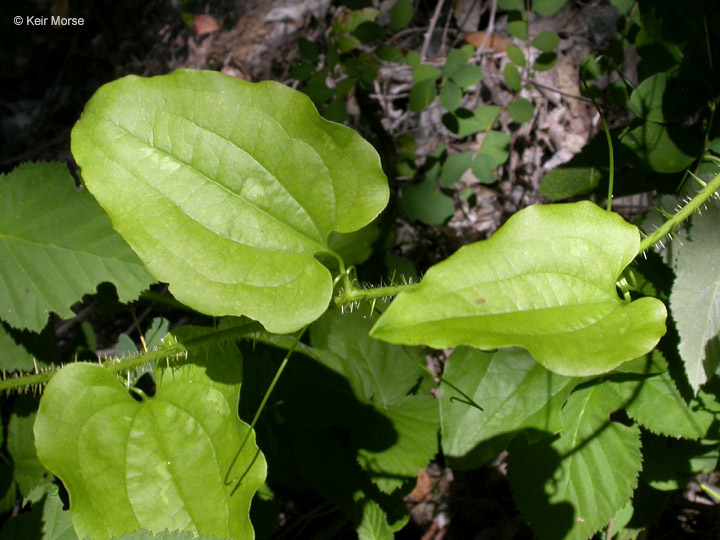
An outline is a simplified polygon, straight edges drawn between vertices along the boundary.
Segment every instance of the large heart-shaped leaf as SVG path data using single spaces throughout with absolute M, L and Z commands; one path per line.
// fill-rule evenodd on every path
M 468 345 L 483 349 L 518 346 L 528 349 L 539 363 L 556 373 L 572 376 L 584 376 L 607 372 L 621 363 L 650 352 L 665 331 L 666 309 L 658 299 L 646 297 L 630 302 L 622 300 L 616 291 L 616 283 L 622 271 L 637 254 L 640 240 L 639 230 L 616 214 L 603 210 L 588 201 L 572 204 L 530 207 L 517 213 L 488 240 L 465 246 L 445 261 L 431 268 L 417 288 L 400 294 L 372 329 L 372 337 L 396 343 L 417 345 L 422 344 L 438 348 Z
M 13 326 L 39 332 L 45 326 L 50 310 L 65 318 L 75 316 L 70 307 L 84 295 L 94 293 L 98 284 L 106 281 L 115 284 L 120 300 L 126 302 L 136 299 L 141 291 L 154 281 L 135 255 L 112 228 L 106 215 L 88 193 L 77 190 L 66 166 L 59 163 L 28 163 L 20 166 L 6 176 L 0 175 L 0 306 L 0 316 Z
M 240 354 L 234 346 L 216 345 L 190 355 L 189 363 L 177 368 L 158 369 L 156 373 L 157 390 L 153 397 L 137 402 L 114 374 L 99 365 L 80 363 L 67 365 L 50 380 L 40 404 L 34 430 L 38 457 L 47 468 L 61 479 L 69 492 L 73 523 L 80 538 L 106 539 L 142 528 L 157 532 L 164 530 L 188 530 L 198 534 L 237 539 L 252 539 L 254 535 L 249 519 L 250 500 L 265 478 L 265 461 L 254 442 L 253 434 L 237 456 L 249 427 L 239 420 L 237 413 L 242 371 Z M 196 336 L 209 330 L 188 328 L 179 333 L 183 338 Z
M 275 82 L 251 83 L 214 72 L 177 71 L 170 75 L 145 79 L 132 76 L 105 85 L 93 96 L 72 133 L 72 150 L 86 185 L 110 216 L 114 226 L 158 279 L 169 282 L 172 293 L 182 302 L 204 313 L 215 315 L 247 315 L 261 322 L 270 332 L 291 332 L 315 320 L 326 309 L 332 292 L 332 275 L 314 256 L 319 253 L 332 253 L 327 243 L 330 232 L 353 232 L 370 222 L 387 205 L 388 189 L 378 156 L 371 146 L 352 130 L 321 118 L 307 96 Z

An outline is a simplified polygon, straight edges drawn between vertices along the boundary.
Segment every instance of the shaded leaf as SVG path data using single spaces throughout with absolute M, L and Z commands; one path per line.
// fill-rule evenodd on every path
M 114 283 L 121 301 L 126 302 L 133 300 L 154 281 L 137 257 L 112 228 L 107 216 L 87 192 L 77 190 L 66 166 L 59 163 L 29 163 L 20 166 L 7 175 L 0 175 L 0 236 L 4 239 L 0 248 L 0 316 L 14 327 L 30 329 L 37 332 L 43 329 L 51 310 L 63 318 L 74 317 L 70 307 L 84 295 L 94 293 L 98 284 L 106 281 Z
M 439 96 L 442 106 L 448 111 L 453 111 L 457 109 L 461 102 L 462 98 L 462 91 L 458 85 L 452 80 L 447 80 L 443 85 Z
M 520 67 L 525 67 L 525 53 L 516 45 L 512 44 L 508 44 L 506 51 L 509 59 L 516 65 Z
M 412 112 L 419 113 L 434 101 L 437 95 L 436 86 L 436 81 L 433 79 L 425 79 L 415 84 L 410 92 L 409 101 L 409 107 Z
M 78 363 L 63 367 L 48 383 L 35 421 L 35 437 L 38 455 L 42 463 L 62 480 L 70 494 L 73 523 L 79 536 L 102 540 L 144 527 L 156 533 L 165 529 L 178 529 L 230 538 L 253 538 L 248 516 L 250 501 L 265 477 L 265 460 L 255 445 L 253 433 L 239 455 L 235 457 L 249 428 L 237 416 L 239 393 L 242 375 L 241 357 L 234 345 L 214 345 L 189 356 L 189 363 L 176 368 L 159 368 L 156 374 L 157 392 L 152 398 L 137 402 L 113 373 L 99 365 Z M 206 334 L 210 329 L 187 327 L 174 333 L 180 340 Z
M 459 387 L 485 410 L 480 410 L 467 403 L 455 390 L 446 385 L 440 384 L 440 403 L 443 453 L 452 468 L 474 469 L 501 452 L 509 440 L 517 431 L 528 428 L 547 434 L 554 434 L 560 430 L 560 409 L 578 380 L 551 373 L 535 362 L 529 352 L 519 349 L 506 349 L 491 354 L 468 348 L 457 348 L 446 361 L 443 374 L 446 380 Z
M 677 326 L 680 339 L 679 350 L 690 384 L 696 392 L 708 379 L 704 365 L 706 357 L 706 344 L 720 332 L 720 233 L 720 205 L 712 202 L 702 214 L 693 216 L 693 223 L 689 239 L 676 247 L 677 251 L 674 257 L 676 276 L 670 297 L 670 309 Z
M 519 91 L 522 86 L 522 82 L 521 78 L 520 73 L 515 65 L 511 63 L 505 65 L 503 72 L 503 76 L 506 83 L 511 90 L 516 92 Z
M 534 38 L 532 42 L 532 46 L 539 50 L 543 52 L 549 52 L 554 50 L 561 41 L 560 37 L 555 32 L 549 31 L 542 31 Z
M 402 212 L 407 218 L 418 220 L 429 225 L 438 225 L 443 223 L 454 214 L 455 208 L 452 198 L 442 193 L 439 188 L 435 179 L 428 177 L 418 184 L 404 187 L 402 191 L 403 195 L 400 201 L 400 207 Z
M 272 332 L 290 332 L 314 320 L 326 309 L 332 292 L 332 275 L 314 256 L 318 253 L 331 253 L 326 241 L 331 231 L 350 232 L 366 225 L 383 209 L 388 199 L 388 188 L 376 151 L 349 128 L 321 119 L 307 96 L 274 82 L 251 83 L 212 72 L 178 70 L 170 75 L 146 79 L 130 76 L 103 86 L 91 99 L 72 133 L 72 149 L 86 184 L 111 217 L 114 225 L 158 279 L 169 282 L 176 299 L 208 315 L 244 314 L 261 322 Z
M 636 426 L 628 427 L 609 420 L 609 414 L 621 406 L 621 398 L 607 384 L 578 389 L 570 397 L 562 413 L 563 428 L 558 439 L 531 445 L 517 438 L 518 443 L 511 448 L 508 463 L 508 475 L 516 503 L 538 537 L 544 539 L 586 540 L 603 527 L 631 498 L 642 464 L 640 432 Z
M 496 106 L 482 106 L 473 111 L 463 108 L 459 108 L 442 116 L 442 123 L 451 131 L 461 137 L 466 137 L 470 135 L 486 129 L 496 120 L 500 108 Z
M 529 207 L 515 214 L 488 240 L 464 246 L 448 259 L 430 268 L 417 289 L 400 293 L 371 331 L 373 337 L 396 343 L 444 348 L 467 344 L 482 349 L 517 346 L 527 348 L 539 363 L 554 372 L 565 375 L 580 376 L 603 373 L 626 361 L 651 351 L 665 332 L 665 306 L 658 299 L 646 297 L 630 302 L 619 299 L 615 285 L 623 270 L 636 256 L 640 241 L 639 230 L 616 214 L 603 210 L 588 201 L 571 204 Z
M 567 0 L 533 0 L 532 5 L 532 10 L 539 15 L 544 16 L 551 16 L 558 12 L 562 8 L 566 1 Z
M 14 470 L 14 477 L 21 495 L 27 497 L 31 489 L 42 483 L 47 481 L 45 467 L 39 462 L 35 448 L 35 443 L 33 433 L 33 426 L 36 414 L 37 400 L 28 396 L 22 396 L 13 403 L 13 409 L 7 429 L 7 449 L 12 459 Z
M 33 369 L 33 356 L 21 345 L 17 343 L 1 324 L 0 327 L 0 370 L 7 372 L 11 372 L 17 370 L 29 371 Z
M 592 166 L 576 167 L 561 167 L 555 168 L 546 174 L 540 184 L 540 191 L 544 196 L 553 201 L 556 201 L 593 191 L 598 187 L 602 174 L 600 170 Z
M 523 123 L 531 120 L 534 116 L 534 105 L 525 98 L 519 97 L 508 106 L 508 113 L 513 120 L 518 123 Z
M 483 79 L 483 71 L 477 66 L 469 64 L 465 64 L 453 72 L 450 78 L 453 81 L 461 88 L 466 90 L 471 87 L 476 85 Z
M 459 180 L 465 172 L 469 170 L 473 162 L 473 152 L 460 152 L 462 153 L 453 154 L 448 156 L 443 165 L 441 175 L 441 183 L 445 186 L 452 186 Z
M 393 5 L 393 6 L 390 10 L 390 25 L 392 30 L 396 32 L 409 24 L 413 16 L 413 6 L 411 0 L 400 0 Z

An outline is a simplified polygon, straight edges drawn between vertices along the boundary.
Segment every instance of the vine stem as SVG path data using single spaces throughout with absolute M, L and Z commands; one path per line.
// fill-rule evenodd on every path
M 175 344 L 139 354 L 123 360 L 111 359 L 100 364 L 114 374 L 115 373 L 132 370 L 140 366 L 168 358 L 179 357 L 193 350 L 203 348 L 210 344 L 243 337 L 263 329 L 259 323 L 251 322 L 216 331 L 202 336 L 191 338 Z M 52 369 L 47 371 L 29 375 L 10 378 L 0 381 L 0 392 L 13 390 L 47 383 L 58 370 Z
M 341 296 L 337 297 L 335 301 L 338 306 L 341 306 L 362 300 L 370 300 L 396 296 L 400 293 L 410 291 L 418 287 L 419 283 L 412 283 L 372 288 L 368 289 L 355 287 L 350 280 L 346 280 Z
M 650 248 L 667 235 L 675 228 L 696 211 L 720 188 L 720 174 L 717 174 L 711 181 L 706 184 L 694 175 L 691 175 L 704 185 L 701 190 L 681 209 L 676 214 L 672 215 L 652 234 L 645 238 L 641 241 L 638 253 L 639 254 Z M 704 159 L 714 162 L 720 166 L 720 159 L 707 155 Z

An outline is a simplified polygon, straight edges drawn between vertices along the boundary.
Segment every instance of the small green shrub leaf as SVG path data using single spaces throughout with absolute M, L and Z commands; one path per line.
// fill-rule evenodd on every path
M 534 105 L 527 99 L 521 97 L 518 98 L 508 106 L 508 113 L 513 120 L 519 124 L 530 121 L 534 116 Z
M 608 420 L 610 414 L 622 406 L 622 398 L 608 385 L 597 385 L 574 391 L 562 412 L 563 428 L 558 438 L 551 441 L 546 439 L 536 444 L 527 444 L 521 436 L 516 439 L 518 444 L 511 446 L 508 462 L 508 475 L 516 503 L 538 537 L 544 539 L 586 540 L 603 527 L 631 498 L 642 465 L 640 431 L 637 426 L 630 427 Z
M 77 190 L 66 166 L 58 163 L 29 163 L 20 166 L 7 175 L 0 175 L 0 236 L 3 241 L 0 247 L 0 316 L 14 327 L 25 328 L 38 332 L 44 328 L 51 310 L 66 319 L 75 316 L 69 306 L 81 300 L 83 295 L 94 293 L 98 284 L 108 281 L 114 284 L 121 302 L 132 301 L 154 281 L 138 258 L 113 229 L 108 218 L 89 193 Z
M 548 434 L 554 434 L 560 431 L 560 409 L 578 380 L 561 376 L 548 371 L 537 363 L 527 351 L 520 349 L 506 349 L 493 353 L 485 353 L 475 349 L 462 347 L 455 350 L 446 361 L 443 376 L 468 394 L 484 411 L 471 406 L 454 390 L 445 384 L 440 386 L 440 403 L 443 453 L 453 469 L 469 469 L 478 467 L 504 450 L 508 441 L 516 432 L 527 428 Z
M 410 93 L 409 100 L 409 106 L 411 111 L 417 113 L 421 112 L 437 98 L 436 81 L 433 79 L 425 79 L 414 85 Z
M 441 75 L 441 70 L 434 66 L 426 64 L 422 64 L 414 69 L 413 72 L 412 77 L 415 82 L 419 82 L 427 80 L 436 81 Z
M 490 239 L 463 247 L 446 260 L 430 268 L 418 288 L 400 294 L 372 329 L 372 337 L 396 343 L 444 348 L 467 344 L 482 349 L 517 346 L 527 348 L 539 363 L 555 373 L 572 376 L 592 375 L 607 372 L 621 363 L 648 353 L 665 332 L 666 311 L 663 302 L 648 296 L 628 303 L 617 296 L 616 283 L 623 270 L 637 255 L 640 241 L 639 230 L 616 214 L 603 210 L 588 201 L 571 204 L 529 207 L 515 214 Z
M 557 54 L 553 51 L 545 52 L 538 56 L 535 61 L 533 65 L 533 69 L 540 72 L 549 70 L 553 68 L 557 62 L 558 58 Z
M 520 67 L 524 67 L 526 62 L 525 53 L 516 45 L 511 43 L 507 45 L 506 52 L 510 60 L 516 65 Z
M 508 14 L 508 18 L 507 29 L 510 35 L 522 41 L 526 41 L 528 34 L 528 24 L 524 14 L 524 6 L 520 11 L 510 11 Z
M 442 119 L 444 125 L 451 131 L 461 137 L 466 137 L 472 134 L 487 129 L 497 118 L 500 108 L 496 106 L 481 106 L 473 111 L 463 108 L 459 108 L 451 112 L 444 115 Z
M 532 46 L 539 50 L 543 52 L 550 52 L 554 50 L 561 41 L 560 37 L 555 32 L 549 31 L 542 31 L 534 38 L 532 42 Z
M 720 331 L 720 233 L 720 206 L 713 201 L 701 215 L 695 215 L 689 239 L 676 247 L 677 251 L 674 257 L 676 276 L 670 297 L 670 309 L 680 337 L 679 350 L 690 384 L 696 392 L 708 379 L 704 365 L 706 357 L 706 346 Z
M 519 91 L 522 86 L 522 81 L 520 73 L 516 66 L 511 63 L 507 63 L 503 70 L 503 76 L 506 83 L 511 90 L 515 92 Z
M 539 15 L 544 16 L 551 16 L 558 12 L 562 8 L 566 1 L 567 0 L 533 0 L 532 5 L 532 10 Z
M 443 165 L 441 175 L 441 182 L 443 186 L 450 187 L 460 180 L 463 174 L 471 168 L 473 161 L 473 152 L 463 152 L 461 153 L 453 154 L 448 156 Z
M 494 158 L 484 153 L 479 153 L 474 158 L 471 169 L 475 177 L 483 183 L 490 184 L 496 180 L 496 175 L 494 169 L 496 167 Z
M 491 130 L 485 135 L 480 152 L 490 158 L 494 167 L 500 166 L 506 162 L 509 156 L 510 137 L 507 133 L 493 130 Z
M 594 167 L 589 166 L 579 167 L 561 167 L 555 168 L 546 174 L 542 180 L 540 186 L 540 191 L 544 196 L 553 201 L 556 201 L 593 191 L 598 187 L 602 174 L 600 170 Z
M 455 208 L 452 198 L 441 192 L 435 179 L 427 176 L 421 183 L 402 188 L 403 195 L 400 201 L 400 208 L 403 215 L 410 219 L 418 220 L 429 225 L 440 225 L 453 215 Z
M 455 111 L 459 106 L 462 99 L 462 91 L 458 85 L 452 80 L 446 80 L 442 87 L 439 97 L 442 106 L 448 111 Z
M 627 132 L 620 140 L 620 144 L 637 157 L 644 166 L 659 173 L 668 173 L 681 172 L 693 163 L 702 150 L 703 139 L 694 131 L 685 129 L 681 126 L 669 124 L 665 125 L 647 121 Z
M 127 77 L 103 86 L 91 99 L 72 133 L 72 149 L 88 188 L 110 216 L 115 227 L 158 279 L 168 282 L 176 299 L 209 315 L 246 315 L 261 322 L 268 330 L 281 333 L 295 330 L 318 318 L 328 305 L 332 289 L 332 275 L 314 256 L 318 253 L 331 253 L 326 241 L 331 231 L 352 232 L 370 222 L 386 205 L 389 191 L 376 151 L 349 128 L 321 119 L 307 96 L 274 82 L 251 83 L 214 72 L 179 70 L 170 75 L 151 78 Z
M 400 0 L 394 4 L 390 11 L 390 25 L 393 31 L 396 32 L 409 24 L 413 16 L 413 6 L 411 0 Z
M 476 85 L 483 79 L 483 70 L 477 66 L 470 64 L 465 64 L 453 72 L 450 78 L 461 88 L 467 90 L 467 89 Z
M 189 356 L 188 363 L 175 368 L 159 368 L 156 372 L 156 394 L 137 402 L 115 375 L 102 366 L 82 363 L 70 364 L 58 372 L 49 383 L 41 400 L 34 429 L 39 460 L 63 481 L 70 495 L 73 524 L 80 538 L 107 539 L 145 527 L 153 532 L 165 530 L 184 530 L 227 538 L 254 538 L 248 514 L 251 499 L 265 477 L 265 461 L 254 442 L 253 434 L 237 457 L 248 428 L 237 416 L 239 394 L 242 376 L 241 355 L 233 345 L 215 345 Z M 180 340 L 206 334 L 210 329 L 187 327 L 175 332 Z

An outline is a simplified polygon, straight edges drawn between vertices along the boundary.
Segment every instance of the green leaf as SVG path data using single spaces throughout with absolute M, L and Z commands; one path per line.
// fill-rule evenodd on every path
M 0 327 L 0 370 L 7 372 L 11 372 L 17 370 L 29 371 L 33 369 L 33 356 L 21 345 L 17 343 L 1 324 Z
M 630 427 L 608 420 L 609 415 L 622 405 L 622 400 L 609 386 L 597 385 L 574 391 L 562 413 L 563 429 L 558 438 L 530 445 L 517 438 L 518 444 L 511 447 L 508 462 L 508 475 L 516 503 L 538 537 L 544 539 L 586 540 L 603 527 L 631 498 L 641 468 L 640 431 L 636 426 Z
M 720 407 L 710 399 L 708 395 L 700 396 L 704 403 L 699 399 L 686 403 L 667 370 L 667 363 L 657 349 L 647 358 L 642 358 L 635 361 L 644 365 L 647 376 L 630 378 L 624 377 L 616 381 L 613 386 L 626 402 L 625 408 L 629 416 L 654 433 L 674 437 L 697 439 L 705 437 L 708 430 L 720 411 Z
M 375 411 L 389 420 L 395 433 L 389 432 L 376 422 L 355 422 L 351 435 L 354 446 L 358 448 L 358 459 L 363 469 L 370 472 L 373 480 L 381 490 L 389 493 L 401 486 L 405 481 L 415 478 L 419 469 L 427 465 L 437 451 L 437 432 L 439 425 L 438 402 L 430 395 L 409 395 L 424 375 L 418 365 L 425 361 L 421 350 L 386 344 L 370 338 L 368 332 L 377 319 L 377 314 L 370 314 L 370 306 L 364 306 L 345 316 L 337 311 L 330 311 L 311 327 L 311 340 L 314 347 L 329 351 L 341 359 L 342 371 L 349 382 L 355 396 L 360 402 L 372 406 Z
M 532 5 L 532 10 L 539 15 L 544 16 L 551 16 L 558 12 L 562 8 L 566 1 L 567 0 L 533 0 Z
M 441 181 L 442 185 L 449 187 L 455 184 L 462 176 L 465 172 L 469 170 L 473 162 L 473 152 L 465 152 L 449 155 L 442 166 Z
M 539 55 L 536 59 L 533 65 L 533 69 L 540 72 L 549 70 L 553 68 L 557 62 L 558 58 L 557 54 L 552 51 L 550 52 L 545 52 Z
M 302 37 L 298 39 L 298 45 L 301 56 L 306 59 L 316 64 L 319 62 L 319 50 L 318 45 L 314 42 Z
M 352 33 L 352 35 L 359 39 L 361 43 L 368 43 L 385 37 L 385 29 L 378 24 L 372 21 L 365 21 L 359 25 Z
M 384 61 L 391 62 L 401 62 L 403 58 L 402 52 L 397 48 L 391 45 L 385 43 L 381 43 L 376 50 L 376 54 L 379 59 Z
M 555 32 L 549 31 L 542 31 L 534 38 L 532 42 L 532 46 L 539 50 L 543 52 L 550 52 L 554 50 L 560 42 L 561 38 Z
M 608 212 L 587 201 L 570 204 L 529 207 L 515 214 L 488 240 L 464 246 L 448 259 L 430 268 L 417 289 L 400 293 L 371 331 L 373 337 L 395 343 L 429 346 L 442 349 L 459 345 L 468 345 L 483 349 L 518 346 L 528 349 L 538 362 L 550 370 L 563 375 L 582 376 L 607 372 L 623 362 L 651 351 L 665 332 L 666 311 L 662 301 L 648 297 L 629 302 L 619 299 L 615 285 L 623 270 L 637 255 L 640 239 L 639 230 L 616 214 Z
M 542 195 L 553 201 L 557 201 L 593 191 L 598 187 L 602 174 L 600 170 L 592 166 L 576 167 L 561 167 L 555 168 L 546 174 L 542 180 L 540 186 L 540 191 Z
M 446 80 L 442 87 L 439 97 L 442 106 L 448 111 L 455 111 L 459 106 L 462 99 L 462 91 L 458 85 L 452 80 Z
M 471 169 L 475 177 L 483 183 L 490 184 L 494 182 L 497 178 L 494 170 L 495 166 L 495 160 L 490 156 L 483 153 L 479 153 L 474 158 Z
M 510 60 L 516 65 L 520 67 L 524 67 L 526 62 L 525 53 L 516 45 L 511 43 L 507 45 L 506 52 Z
M 146 529 L 140 529 L 140 530 L 120 536 L 115 540 L 224 540 L 216 536 L 198 536 L 188 532 L 178 531 L 162 531 L 156 534 L 151 534 L 153 533 Z
M 534 105 L 525 98 L 519 97 L 508 106 L 508 113 L 513 120 L 518 123 L 523 123 L 531 120 L 534 116 Z
M 482 142 L 481 153 L 488 156 L 492 159 L 493 167 L 499 166 L 505 163 L 509 156 L 510 137 L 507 133 L 491 130 L 485 136 Z
M 176 299 L 209 315 L 247 315 L 274 332 L 291 332 L 318 318 L 327 307 L 333 288 L 331 273 L 314 257 L 318 253 L 331 253 L 326 241 L 331 231 L 352 232 L 370 222 L 388 203 L 388 186 L 377 154 L 367 142 L 348 128 L 322 119 L 306 96 L 275 82 L 252 83 L 213 72 L 178 70 L 174 74 L 146 79 L 130 76 L 103 86 L 91 99 L 72 133 L 72 149 L 86 184 L 111 217 L 114 225 L 158 279 L 169 282 Z
M 436 86 L 436 81 L 433 79 L 427 79 L 421 81 L 414 85 L 410 93 L 409 100 L 409 107 L 412 112 L 419 113 L 434 101 L 437 95 Z
M 69 512 L 63 510 L 63 503 L 58 494 L 58 486 L 49 484 L 45 493 L 39 500 L 33 502 L 30 514 L 21 514 L 16 517 L 6 521 L 0 534 L 0 540 L 15 540 L 19 539 L 38 540 L 79 540 L 73 528 Z
M 477 85 L 483 78 L 483 70 L 477 66 L 469 64 L 466 64 L 454 71 L 450 78 L 461 88 L 466 90 L 471 87 Z
M 672 439 L 645 432 L 642 437 L 644 462 L 641 479 L 657 490 L 670 491 L 684 488 L 691 479 L 695 478 L 700 474 L 710 474 L 715 470 L 720 456 L 717 440 L 702 440 L 698 441 L 679 439 Z
M 418 67 L 421 63 L 421 58 L 419 52 L 413 49 L 408 51 L 405 56 L 405 61 L 409 66 L 414 67 Z
M 364 505 L 362 511 L 362 519 L 357 529 L 359 540 L 395 540 L 394 529 L 388 524 L 386 514 L 376 502 L 371 500 L 367 500 Z
M 503 72 L 503 76 L 506 83 L 510 89 L 515 92 L 519 91 L 522 86 L 522 81 L 520 73 L 515 65 L 511 63 L 505 65 Z
M 402 188 L 402 196 L 400 200 L 400 208 L 403 215 L 409 219 L 418 220 L 429 225 L 439 225 L 443 223 L 454 214 L 455 208 L 452 198 L 442 193 L 439 188 L 435 178 L 427 177 L 421 183 Z
M 332 233 L 329 239 L 328 243 L 332 250 L 339 254 L 347 266 L 353 265 L 357 265 L 368 259 L 372 253 L 372 246 L 379 236 L 379 229 L 376 222 L 373 222 L 357 231 L 350 233 L 343 234 L 339 233 Z
M 457 71 L 461 68 L 466 65 L 471 56 L 468 56 L 462 49 L 450 49 L 447 54 L 446 60 L 442 70 L 442 75 L 449 78 Z
M 188 363 L 176 368 L 159 368 L 156 372 L 157 394 L 137 402 L 114 374 L 99 365 L 78 363 L 65 366 L 48 383 L 35 421 L 35 438 L 39 460 L 63 481 L 70 495 L 73 523 L 79 536 L 102 540 L 144 527 L 154 532 L 166 529 L 190 530 L 194 533 L 232 538 L 254 538 L 248 516 L 250 501 L 265 477 L 265 461 L 254 442 L 253 433 L 241 452 L 241 445 L 250 428 L 237 417 L 239 393 L 242 376 L 241 357 L 235 345 L 213 345 L 189 356 Z M 187 327 L 175 332 L 179 340 L 207 334 L 211 329 Z
M 666 116 L 665 109 L 663 102 L 669 77 L 666 72 L 662 72 L 649 77 L 640 83 L 631 94 L 630 101 L 630 107 L 639 117 L 649 121 L 661 123 L 676 120 L 680 118 L 673 118 L 671 108 L 667 109 L 668 116 Z
M 506 11 L 521 11 L 525 10 L 525 5 L 524 0 L 498 0 L 498 7 Z
M 400 0 L 393 5 L 393 6 L 390 10 L 390 25 L 393 31 L 396 32 L 409 24 L 413 16 L 413 6 L 411 0 Z
M 670 297 L 670 309 L 680 337 L 679 350 L 690 384 L 696 392 L 708 379 L 704 365 L 706 357 L 706 344 L 720 332 L 720 234 L 720 205 L 712 201 L 702 215 L 694 215 L 690 238 L 676 247 L 677 251 L 673 258 L 675 265 L 676 276 Z
M 18 485 L 19 491 L 23 497 L 27 497 L 32 488 L 46 481 L 46 470 L 38 460 L 33 433 L 33 426 L 36 414 L 37 400 L 26 396 L 22 396 L 13 403 L 13 409 L 7 429 L 7 449 L 12 459 L 14 470 L 14 478 Z
M 508 18 L 507 29 L 510 35 L 522 41 L 526 40 L 528 36 L 528 23 L 524 14 L 524 6 L 521 11 L 510 11 L 508 14 Z
M 482 106 L 472 111 L 463 108 L 459 108 L 451 112 L 444 115 L 442 119 L 444 125 L 451 131 L 461 137 L 466 137 L 474 133 L 487 129 L 497 118 L 497 114 L 501 108 L 495 106 Z
M 113 230 L 106 215 L 87 192 L 77 190 L 66 166 L 59 163 L 29 163 L 20 166 L 7 175 L 0 175 L 0 237 L 3 241 L 0 247 L 0 316 L 14 327 L 40 331 L 45 325 L 51 310 L 63 318 L 75 317 L 69 306 L 82 299 L 83 295 L 95 292 L 97 285 L 106 281 L 114 284 L 122 302 L 132 301 L 154 281 L 136 256 Z
M 692 130 L 687 130 L 680 126 L 670 124 L 664 125 L 653 122 L 644 122 L 624 135 L 620 140 L 621 144 L 641 161 L 648 168 L 659 173 L 669 173 L 680 172 L 689 167 L 702 151 L 703 142 L 701 137 Z
M 553 374 L 535 362 L 531 355 L 522 349 L 506 349 L 490 354 L 467 348 L 457 348 L 446 361 L 443 375 L 445 379 L 459 387 L 485 410 L 479 410 L 465 402 L 464 398 L 449 386 L 441 384 L 439 397 L 440 401 L 443 452 L 451 468 L 477 468 L 503 450 L 508 441 L 516 432 L 527 428 L 550 434 L 560 431 L 560 409 L 578 380 Z
M 412 77 L 415 82 L 419 82 L 427 80 L 436 81 L 441 75 L 441 70 L 434 66 L 425 64 L 423 64 L 413 69 Z

